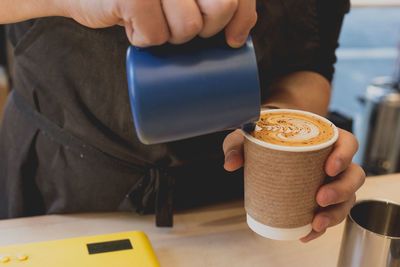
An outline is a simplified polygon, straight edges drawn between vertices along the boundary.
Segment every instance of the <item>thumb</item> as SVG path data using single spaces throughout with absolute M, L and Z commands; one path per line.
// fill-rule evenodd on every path
M 225 170 L 230 171 L 234 171 L 238 169 L 243 166 L 243 142 L 244 138 L 241 132 L 241 130 L 235 130 L 235 131 L 229 134 L 225 139 L 223 143 L 223 149 L 225 156 L 225 161 L 224 166 Z

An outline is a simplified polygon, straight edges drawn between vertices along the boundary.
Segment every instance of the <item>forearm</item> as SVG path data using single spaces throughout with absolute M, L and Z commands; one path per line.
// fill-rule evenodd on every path
M 281 78 L 271 85 L 269 89 L 272 93 L 271 95 L 264 104 L 265 105 L 277 106 L 281 108 L 288 108 L 304 110 L 325 116 L 327 114 L 331 91 L 331 87 L 327 79 L 317 73 L 308 71 L 301 71 L 292 73 Z
M 0 0 L 0 24 L 4 24 L 18 22 L 34 18 L 50 16 L 63 16 L 61 4 L 64 0 Z

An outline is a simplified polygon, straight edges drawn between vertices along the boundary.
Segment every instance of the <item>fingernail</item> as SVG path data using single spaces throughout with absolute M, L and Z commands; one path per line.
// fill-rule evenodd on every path
M 249 35 L 239 35 L 241 36 L 237 36 L 235 39 L 236 42 L 242 44 L 247 40 L 248 36 Z
M 337 196 L 335 191 L 331 189 L 328 189 L 325 191 L 325 195 L 323 199 L 322 203 L 324 207 L 329 205 L 333 203 L 336 199 L 336 195 Z
M 233 158 L 238 155 L 238 151 L 236 150 L 232 150 L 228 152 L 225 157 L 225 163 L 228 162 Z
M 240 36 L 236 36 L 232 41 L 231 39 L 230 45 L 233 47 L 237 48 L 243 46 L 246 41 L 248 37 L 248 35 L 238 35 Z
M 329 226 L 330 220 L 328 217 L 324 216 L 321 218 L 321 222 L 320 226 L 321 228 L 319 232 L 322 232 L 323 231 Z

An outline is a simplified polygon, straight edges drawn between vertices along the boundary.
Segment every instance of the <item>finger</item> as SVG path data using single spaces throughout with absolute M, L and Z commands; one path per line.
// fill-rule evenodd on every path
M 238 169 L 243 166 L 243 144 L 244 138 L 240 130 L 236 130 L 228 135 L 225 139 L 223 143 L 223 149 L 225 156 L 225 161 L 224 166 L 225 170 L 230 171 L 234 171 Z
M 203 28 L 199 34 L 200 36 L 205 38 L 210 37 L 221 31 L 227 25 L 234 15 L 238 6 L 238 0 L 198 0 L 197 2 L 199 6 L 203 16 Z
M 256 0 L 239 0 L 238 7 L 236 12 L 232 19 L 227 26 L 225 30 L 226 39 L 228 43 L 231 47 L 239 47 L 243 45 L 246 41 L 248 37 L 249 33 L 251 29 L 255 25 L 257 20 L 256 5 Z
M 123 22 L 125 29 L 125 31 L 129 41 L 132 45 L 139 46 L 145 46 L 144 44 L 140 44 L 136 42 L 134 42 L 133 37 L 133 26 L 131 21 L 125 22 L 124 20 L 124 24 Z
M 203 26 L 203 22 L 200 10 L 195 0 L 164 0 L 162 2 L 163 8 L 169 27 L 171 35 L 169 41 L 171 43 L 176 44 L 180 44 L 186 42 L 190 40 L 194 37 L 202 30 Z
M 313 220 L 312 225 L 314 231 L 319 232 L 325 231 L 329 227 L 335 226 L 344 220 L 349 213 L 351 209 L 354 205 L 356 197 L 354 193 L 350 199 L 342 203 L 328 207 L 323 209 L 318 213 L 316 215 Z
M 319 237 L 323 235 L 326 231 L 325 229 L 325 231 L 317 232 L 314 230 L 312 230 L 308 235 L 300 239 L 301 242 L 306 243 Z
M 334 145 L 332 153 L 329 156 L 326 162 L 325 167 L 326 172 L 329 176 L 333 177 L 337 175 L 344 170 L 345 170 L 352 160 L 352 159 L 358 148 L 358 143 L 356 138 L 350 133 L 342 129 L 338 129 L 339 131 L 339 135 L 338 139 Z
M 125 24 L 123 20 L 122 20 L 121 20 L 116 24 L 123 27 L 125 26 Z
M 129 6 L 128 4 L 120 8 L 121 17 L 123 18 L 127 36 L 129 40 L 133 45 L 141 47 L 159 45 L 165 43 L 169 38 L 169 32 L 168 25 L 163 13 L 159 0 L 148 0 L 144 1 L 133 1 Z
M 361 167 L 354 163 L 351 163 L 349 167 L 333 181 L 329 183 L 322 186 L 318 191 L 316 197 L 317 202 L 320 206 L 325 207 L 329 205 L 337 204 L 345 201 L 351 198 L 356 191 L 360 188 L 365 181 L 365 173 Z

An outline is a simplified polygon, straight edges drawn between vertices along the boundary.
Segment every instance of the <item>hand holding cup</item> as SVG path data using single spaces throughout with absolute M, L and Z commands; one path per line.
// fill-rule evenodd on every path
M 327 175 L 333 178 L 331 182 L 320 187 L 316 194 L 315 201 L 321 206 L 312 221 L 311 225 L 313 230 L 305 237 L 301 239 L 304 243 L 323 234 L 327 227 L 333 226 L 339 223 L 343 220 L 354 203 L 355 199 L 355 191 L 364 183 L 365 175 L 361 168 L 355 164 L 350 162 L 357 149 L 357 142 L 353 135 L 343 130 L 339 129 L 339 137 L 328 157 L 326 161 L 323 169 Z M 239 168 L 243 165 L 243 142 L 244 138 L 241 132 L 238 130 L 228 135 L 225 141 L 223 147 L 225 154 L 225 169 L 229 171 L 233 171 Z

